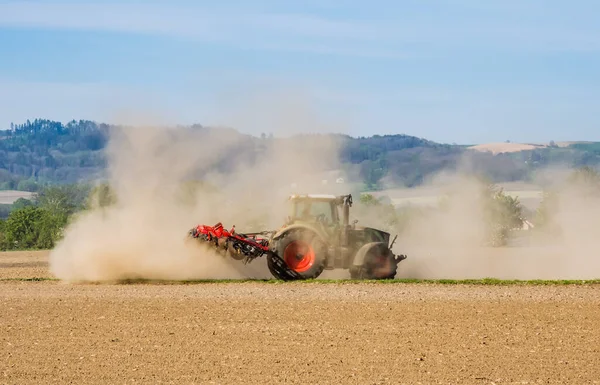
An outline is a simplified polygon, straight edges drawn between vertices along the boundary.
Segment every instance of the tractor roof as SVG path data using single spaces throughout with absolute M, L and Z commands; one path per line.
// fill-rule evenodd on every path
M 330 194 L 293 194 L 288 198 L 291 199 L 300 199 L 304 198 L 313 199 L 336 200 L 340 197 Z
M 308 199 L 321 200 L 333 202 L 337 204 L 347 204 L 352 207 L 352 194 L 346 195 L 342 195 L 338 196 L 331 194 L 293 194 L 289 196 L 289 200 L 304 199 Z

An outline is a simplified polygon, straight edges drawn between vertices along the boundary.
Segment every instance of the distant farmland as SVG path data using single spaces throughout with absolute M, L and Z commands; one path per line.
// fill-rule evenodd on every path
M 372 194 L 378 197 L 383 196 L 387 196 L 395 206 L 413 205 L 418 206 L 433 206 L 437 205 L 444 194 L 444 188 L 426 187 L 419 187 L 417 188 L 403 188 L 384 190 L 385 191 L 372 192 Z M 505 193 L 511 196 L 518 197 L 523 206 L 531 210 L 537 209 L 543 198 L 543 191 L 538 185 L 518 182 L 520 183 L 501 183 L 497 186 L 504 188 Z
M 11 204 L 13 203 L 20 198 L 31 199 L 32 199 L 33 193 L 24 191 L 8 190 L 3 190 L 5 191 L 0 191 L 0 204 Z

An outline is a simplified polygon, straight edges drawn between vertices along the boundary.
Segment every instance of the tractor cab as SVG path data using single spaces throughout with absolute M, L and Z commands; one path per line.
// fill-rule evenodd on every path
M 308 194 L 306 195 L 293 195 L 289 197 L 290 204 L 288 216 L 288 224 L 299 222 L 318 223 L 326 227 L 334 227 L 340 224 L 339 198 L 334 195 L 326 195 Z
M 289 197 L 290 207 L 286 225 L 288 225 L 299 222 L 306 223 L 318 224 L 327 229 L 340 229 L 347 230 L 350 228 L 349 223 L 349 209 L 352 205 L 352 195 L 343 195 L 308 194 L 304 195 L 292 195 Z

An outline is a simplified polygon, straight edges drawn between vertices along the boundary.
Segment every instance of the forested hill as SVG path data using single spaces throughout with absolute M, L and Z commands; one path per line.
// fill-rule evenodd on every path
M 72 121 L 66 124 L 47 120 L 38 119 L 20 124 L 11 124 L 10 130 L 0 131 L 0 188 L 26 190 L 31 191 L 35 189 L 35 182 L 63 182 L 70 183 L 95 176 L 105 165 L 103 150 L 107 140 L 108 125 L 87 121 Z
M 348 170 L 369 188 L 377 188 L 385 176 L 385 181 L 410 186 L 418 185 L 426 176 L 446 168 L 455 168 L 460 161 L 462 167 L 468 163 L 473 171 L 484 174 L 495 182 L 527 179 L 533 169 L 555 162 L 563 162 L 575 166 L 600 164 L 600 148 L 596 145 L 576 145 L 565 148 L 545 148 L 510 154 L 494 155 L 466 150 L 465 146 L 447 145 L 408 135 L 390 135 L 353 138 L 348 136 L 336 135 L 336 139 L 342 141 L 341 160 Z M 104 152 L 111 126 L 86 120 L 64 123 L 41 119 L 37 119 L 20 124 L 13 124 L 5 130 L 0 130 L 0 190 L 15 189 L 34 192 L 41 184 L 56 183 L 73 183 L 89 180 L 101 176 L 106 164 Z M 246 141 L 241 151 L 256 152 L 262 141 L 271 139 L 264 135 L 251 141 Z M 243 135 L 233 129 L 227 135 Z M 470 162 L 465 162 L 465 156 L 472 158 Z M 245 156 L 241 152 L 235 156 Z M 203 128 L 198 125 L 191 128 Z

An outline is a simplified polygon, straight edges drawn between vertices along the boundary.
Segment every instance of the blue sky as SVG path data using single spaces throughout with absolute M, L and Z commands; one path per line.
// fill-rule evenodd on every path
M 273 132 L 279 135 L 307 130 L 344 132 L 353 135 L 405 133 L 443 142 L 476 143 L 499 141 L 600 140 L 600 2 L 589 0 L 572 1 L 540 0 L 373 0 L 369 1 L 335 0 L 278 1 L 274 0 L 170 1 L 0 1 L 0 127 L 38 117 L 67 121 L 73 118 L 125 123 L 137 116 L 167 122 L 229 125 L 248 133 Z

